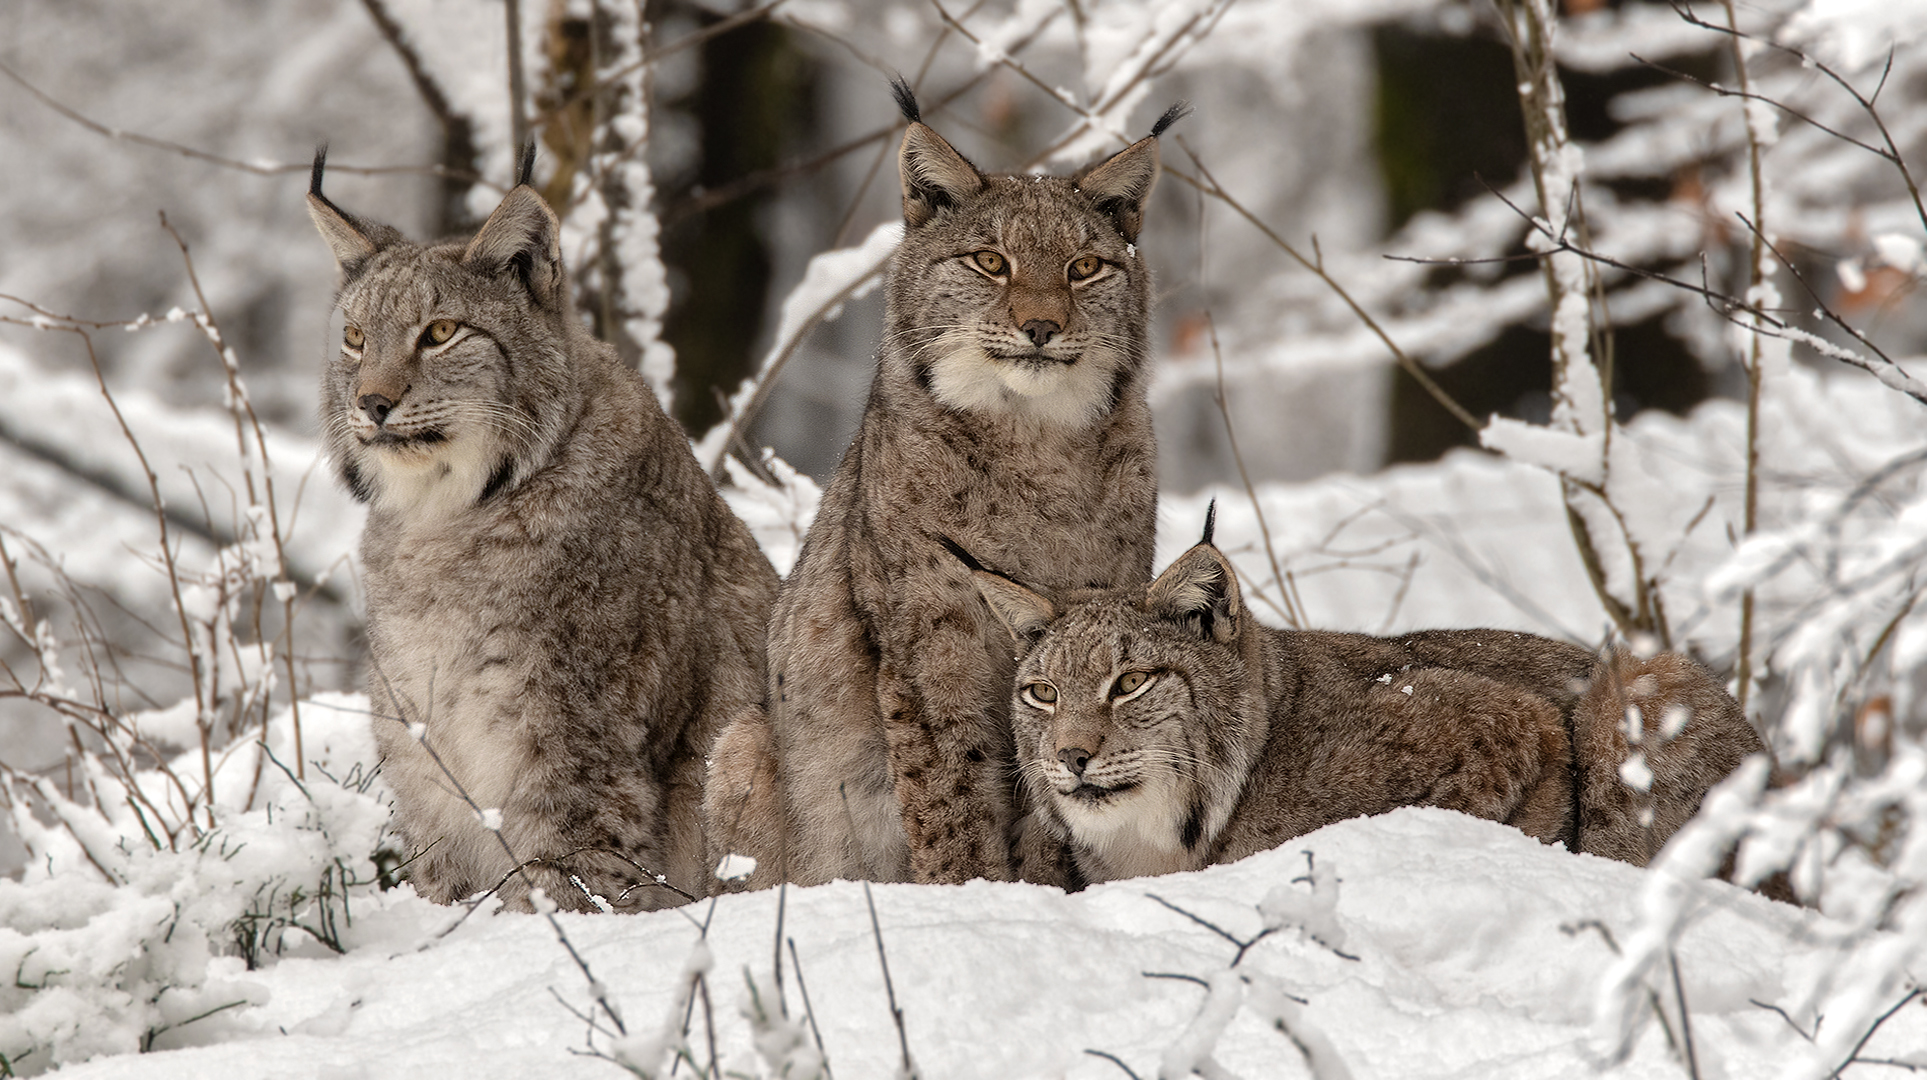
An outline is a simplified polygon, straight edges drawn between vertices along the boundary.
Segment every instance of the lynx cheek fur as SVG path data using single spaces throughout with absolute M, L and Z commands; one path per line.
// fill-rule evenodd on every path
M 898 102 L 910 122 L 899 153 L 906 232 L 889 271 L 886 332 L 861 428 L 833 478 L 770 627 L 771 710 L 729 730 L 714 750 L 707 821 L 718 845 L 759 859 L 751 886 L 848 878 L 937 881 L 1058 875 L 1061 849 L 1013 840 L 1023 809 L 1013 801 L 1007 689 L 1015 664 L 1005 634 L 984 612 L 968 576 L 937 540 L 951 536 L 1052 589 L 1124 585 L 1149 579 L 1155 527 L 1155 451 L 1145 391 L 1148 274 L 1134 244 L 1158 169 L 1157 137 L 1181 112 L 1173 108 L 1144 140 L 1071 177 L 984 175 L 922 122 L 907 85 L 897 84 Z
M 1514 825 L 1541 840 L 1642 865 L 1697 808 L 1704 793 L 1761 745 L 1730 696 L 1690 659 L 1667 653 L 1642 661 L 1622 652 L 1602 661 L 1584 649 L 1531 635 L 1491 630 L 1432 631 L 1391 638 L 1271 629 L 1256 624 L 1242 606 L 1235 571 L 1207 537 L 1146 588 L 1067 594 L 1062 611 L 1042 595 L 979 567 L 974 574 L 983 595 L 1026 653 L 1017 672 L 1013 719 L 1023 783 L 1069 841 L 1079 876 L 1090 882 L 1190 869 L 1238 859 L 1336 821 L 1410 805 L 1439 806 Z M 1629 718 L 1639 718 L 1640 748 L 1653 775 L 1649 792 L 1634 791 L 1621 781 Z
M 421 246 L 341 211 L 321 194 L 323 156 L 316 157 L 309 210 L 340 265 L 344 340 L 323 381 L 322 412 L 329 453 L 348 487 L 371 506 L 362 544 L 374 726 L 402 835 L 420 854 L 409 870 L 418 891 L 446 903 L 498 885 L 510 906 L 528 910 L 531 883 L 565 908 L 593 910 L 589 891 L 628 911 L 676 902 L 650 875 L 700 895 L 708 878 L 699 821 L 704 752 L 732 712 L 757 704 L 763 693 L 763 630 L 777 579 L 745 528 L 726 507 L 645 384 L 581 326 L 571 308 L 554 215 L 530 185 L 531 146 L 516 185 L 472 240 Z M 463 796 L 501 815 L 499 836 L 484 828 Z

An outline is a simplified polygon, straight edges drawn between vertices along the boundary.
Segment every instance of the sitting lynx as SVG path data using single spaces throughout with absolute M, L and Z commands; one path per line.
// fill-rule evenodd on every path
M 1703 793 L 1762 745 L 1729 695 L 1689 658 L 1667 653 L 1641 661 L 1623 651 L 1604 661 L 1582 648 L 1526 634 L 1491 630 L 1430 631 L 1389 638 L 1343 633 L 1283 631 L 1257 625 L 1244 610 L 1232 565 L 1212 544 L 1207 536 L 1146 588 L 1064 593 L 1064 606 L 971 562 L 980 591 L 1026 653 L 1017 672 L 1013 716 L 1023 782 L 1069 840 L 1079 874 L 1089 882 L 1169 872 L 1238 859 L 1339 820 L 1409 805 L 1439 806 L 1511 824 L 1543 841 L 1643 865 L 1698 806 Z
M 1049 588 L 1123 586 L 1150 577 L 1155 525 L 1155 449 L 1147 400 L 1149 274 L 1135 244 L 1159 166 L 1158 137 L 1183 111 L 1170 109 L 1147 137 L 1072 176 L 983 174 L 924 122 L 907 85 L 896 86 L 908 125 L 898 154 L 906 231 L 889 270 L 886 331 L 862 425 L 833 478 L 771 621 L 769 710 L 745 713 L 714 746 L 706 815 L 715 845 L 758 861 L 748 886 L 852 878 L 957 882 L 976 877 L 1060 878 L 1061 849 L 1034 833 L 1011 844 L 1024 810 L 1013 801 L 1007 686 L 1015 666 L 1001 630 L 984 613 L 965 572 L 939 547 L 938 535 L 950 535 Z
M 348 487 L 371 506 L 362 543 L 374 725 L 402 836 L 419 852 L 409 874 L 420 893 L 445 903 L 498 885 L 511 906 L 527 909 L 532 885 L 566 908 L 593 910 L 592 893 L 625 910 L 674 902 L 655 876 L 699 894 L 708 879 L 699 824 L 705 750 L 731 713 L 759 702 L 763 692 L 763 632 L 777 579 L 745 527 L 729 511 L 644 382 L 583 328 L 570 302 L 555 216 L 529 183 L 532 146 L 518 182 L 472 240 L 421 246 L 343 212 L 321 194 L 323 156 L 315 158 L 309 210 L 340 265 L 344 339 L 323 380 L 322 410 L 328 451 Z M 469 803 L 500 813 L 486 829 Z

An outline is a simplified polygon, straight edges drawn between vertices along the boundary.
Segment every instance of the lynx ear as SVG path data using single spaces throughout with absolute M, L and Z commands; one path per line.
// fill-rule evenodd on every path
M 1200 543 L 1182 555 L 1148 587 L 1145 602 L 1147 612 L 1186 624 L 1201 638 L 1222 643 L 1235 640 L 1240 633 L 1244 616 L 1235 570 L 1221 552 L 1209 543 Z
M 1119 233 L 1128 242 L 1134 243 L 1141 231 L 1143 206 L 1154 188 L 1159 173 L 1160 159 L 1157 137 L 1151 136 L 1140 140 L 1108 159 L 1079 174 L 1074 178 L 1078 188 L 1090 198 L 1097 209 L 1111 218 Z
M 942 209 L 954 206 L 983 189 L 985 182 L 978 170 L 930 127 L 920 122 L 911 122 L 900 147 L 899 162 L 905 222 L 908 227 L 915 228 L 931 220 Z
M 307 199 L 310 216 L 334 254 L 338 267 L 345 276 L 351 276 L 361 263 L 395 238 L 396 234 L 388 227 L 368 224 L 342 210 L 321 192 L 327 147 L 323 144 L 317 148 L 312 168 L 310 192 Z
M 992 611 L 1010 632 L 1016 644 L 1027 647 L 1036 641 L 1056 618 L 1057 614 L 1050 600 L 1037 592 L 992 572 L 977 570 L 972 572 L 974 583 Z
M 986 568 L 957 543 L 946 536 L 937 536 L 937 541 L 971 571 L 974 583 L 992 611 L 1010 632 L 1016 644 L 1027 647 L 1036 640 L 1056 617 L 1054 605 L 1044 596 Z
M 512 189 L 470 242 L 462 257 L 463 266 L 487 275 L 514 272 L 539 305 L 553 309 L 560 305 L 565 282 L 559 242 L 559 222 L 551 209 L 533 188 L 525 184 Z

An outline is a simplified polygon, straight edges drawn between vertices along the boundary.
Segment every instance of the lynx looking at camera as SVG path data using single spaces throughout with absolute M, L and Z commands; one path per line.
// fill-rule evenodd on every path
M 933 881 L 1061 875 L 1059 851 L 1011 847 L 1023 810 L 1013 800 L 1007 687 L 1014 665 L 1002 632 L 984 612 L 967 575 L 936 540 L 950 535 L 1049 588 L 1120 586 L 1149 580 L 1155 529 L 1155 451 L 1146 396 L 1149 273 L 1134 243 L 1159 169 L 1158 137 L 1182 112 L 1171 109 L 1144 139 L 1071 176 L 983 174 L 924 122 L 907 86 L 898 83 L 898 102 L 909 122 L 899 155 L 906 232 L 889 268 L 885 335 L 860 430 L 827 488 L 796 569 L 786 584 L 771 624 L 769 712 L 734 724 L 715 748 L 706 816 L 717 847 L 759 860 L 751 886 L 848 878 Z
M 700 895 L 709 881 L 699 824 L 705 750 L 729 716 L 763 696 L 763 629 L 778 581 L 745 527 L 731 513 L 644 382 L 583 328 L 571 305 L 555 215 L 530 185 L 531 145 L 518 182 L 472 240 L 423 246 L 343 212 L 321 194 L 323 156 L 316 157 L 309 210 L 340 265 L 344 338 L 323 379 L 322 414 L 328 451 L 348 488 L 371 506 L 362 543 L 374 726 L 401 833 L 418 853 L 408 874 L 422 894 L 445 903 L 498 885 L 511 906 L 528 909 L 531 882 L 563 907 L 593 911 L 592 893 L 625 910 L 676 902 L 653 876 Z
M 1207 535 L 1146 588 L 1061 592 L 1056 600 L 978 566 L 972 570 L 981 593 L 1025 653 L 1017 670 L 1012 711 L 1023 785 L 1071 846 L 1078 871 L 1089 882 L 1191 869 L 1244 857 L 1339 820 L 1415 804 L 1442 807 L 1513 825 L 1543 841 L 1643 865 L 1698 807 L 1703 794 L 1762 745 L 1730 696 L 1694 661 L 1672 653 L 1641 660 L 1621 651 L 1604 660 L 1576 646 L 1508 630 L 1443 630 L 1389 637 L 1273 629 L 1256 624 L 1243 605 L 1234 569 L 1210 541 Z

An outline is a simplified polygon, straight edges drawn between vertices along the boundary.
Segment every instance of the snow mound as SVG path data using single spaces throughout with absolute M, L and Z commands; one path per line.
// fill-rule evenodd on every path
M 1589 1025 L 1594 988 L 1615 957 L 1609 936 L 1635 922 L 1642 873 L 1629 866 L 1544 846 L 1508 827 L 1436 809 L 1409 809 L 1332 826 L 1237 864 L 1162 878 L 1109 883 L 1075 895 L 1027 884 L 878 885 L 872 891 L 910 1053 L 923 1075 L 950 1077 L 1119 1077 L 1115 1058 L 1146 1078 L 1165 1065 L 1199 1065 L 1242 1076 L 1541 1077 L 1586 1074 L 1598 1060 Z M 542 918 L 479 915 L 436 937 L 460 913 L 415 900 L 405 888 L 388 894 L 380 914 L 388 931 L 336 958 L 289 957 L 252 974 L 260 1001 L 228 1014 L 222 1043 L 96 1060 L 62 1075 L 154 1078 L 224 1075 L 523 1075 L 603 1068 L 572 1055 L 584 1042 L 585 983 Z M 861 884 L 729 896 L 680 910 L 625 917 L 560 916 L 562 925 L 628 1021 L 633 1046 L 659 1016 L 680 1020 L 679 996 L 692 964 L 708 970 L 720 1063 L 726 1072 L 761 1077 L 748 1012 L 776 1009 L 771 962 L 779 904 L 830 1064 L 844 1077 L 892 1075 L 902 1062 Z M 1679 940 L 1678 966 L 1705 1075 L 1764 1076 L 1797 1037 L 1781 1017 L 1751 1002 L 1786 1002 L 1821 949 L 1800 931 L 1814 916 L 1709 880 L 1704 917 Z M 1680 1066 L 1653 1029 L 1619 1075 L 1677 1077 Z M 1881 1038 L 1919 1043 L 1927 1023 L 1909 1013 L 1889 1024 Z M 786 963 L 783 995 L 792 1020 L 803 1016 L 797 971 Z M 698 1004 L 689 1045 L 706 1065 L 703 1007 Z M 209 977 L 239 979 L 239 960 L 212 961 Z M 1325 1058 L 1315 1075 L 1294 1042 Z

